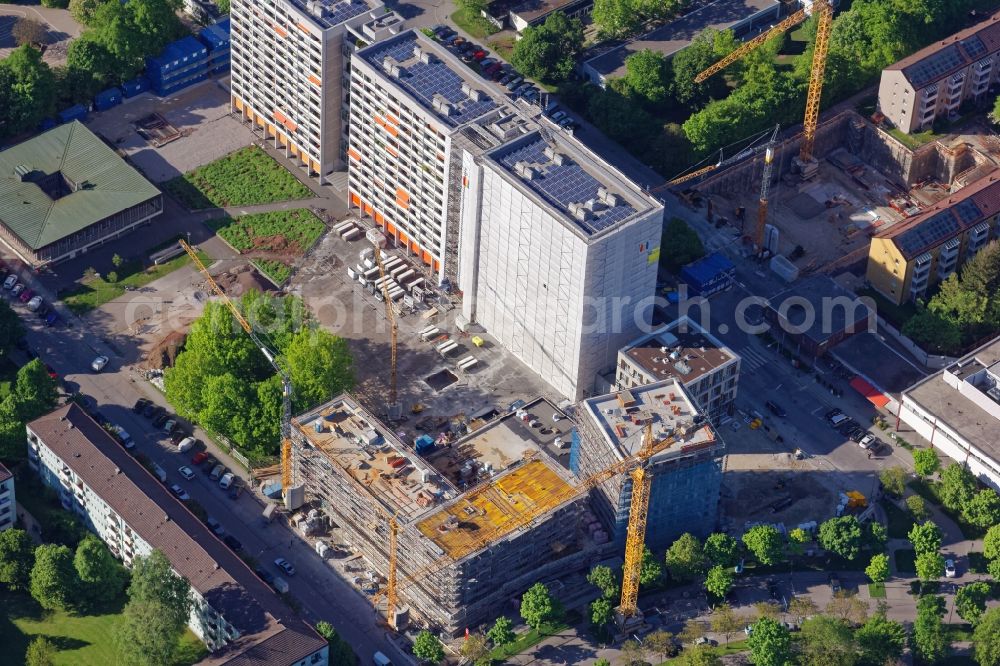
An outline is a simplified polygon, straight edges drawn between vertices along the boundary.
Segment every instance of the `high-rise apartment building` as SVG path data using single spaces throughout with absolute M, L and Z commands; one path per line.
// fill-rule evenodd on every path
M 343 126 L 346 115 L 346 96 L 343 86 L 346 56 L 352 39 L 345 40 L 348 31 L 377 20 L 386 12 L 380 3 L 357 0 L 234 0 L 231 5 L 231 69 L 232 110 L 314 177 L 325 183 L 332 171 L 343 168 Z
M 251 569 L 94 420 L 74 403 L 70 403 L 27 424 L 28 465 L 56 493 L 64 510 L 75 513 L 83 523 L 108 545 L 109 550 L 127 566 L 157 549 L 164 554 L 176 574 L 188 580 L 193 604 L 188 625 L 212 653 L 199 663 L 214 666 L 327 666 L 329 659 L 327 642 L 293 613 Z
M 583 479 L 639 451 L 642 445 L 647 424 L 652 424 L 654 440 L 669 443 L 647 463 L 651 478 L 646 542 L 653 550 L 663 550 L 685 531 L 704 537 L 716 527 L 725 445 L 700 413 L 680 382 L 673 379 L 589 399 L 579 405 L 570 452 L 570 469 Z M 623 544 L 625 540 L 631 503 L 631 478 L 622 474 L 598 486 L 591 494 L 593 510 L 607 529 L 614 543 Z
M 16 504 L 14 484 L 14 478 L 10 471 L 0 462 L 0 532 L 12 527 L 16 521 Z

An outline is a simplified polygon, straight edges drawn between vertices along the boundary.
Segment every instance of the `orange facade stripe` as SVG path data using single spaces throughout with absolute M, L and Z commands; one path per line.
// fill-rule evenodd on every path
M 411 196 L 401 187 L 396 187 L 396 198 L 401 199 L 408 202 Z
M 234 105 L 238 110 L 242 111 L 244 107 L 242 100 L 238 98 L 234 98 Z
M 431 265 L 433 260 L 432 256 L 426 250 L 422 250 L 421 253 L 422 259 L 426 264 Z
M 322 83 L 320 78 L 314 74 L 308 76 L 308 81 L 318 87 L 322 87 Z
M 366 203 L 363 203 L 363 209 L 365 213 L 366 214 L 371 215 L 373 212 L 372 206 Z
M 398 129 L 390 124 L 386 123 L 382 123 L 382 127 L 391 135 L 394 137 L 398 137 Z
M 312 169 L 318 173 L 320 172 L 320 166 L 318 162 L 314 160 L 312 162 L 311 160 L 311 165 Z
M 353 148 L 348 148 L 347 152 L 349 157 L 354 160 L 360 162 L 361 158 L 360 154 L 356 152 Z
M 283 38 L 287 38 L 288 33 L 285 29 L 280 26 L 276 24 L 272 24 L 273 31 Z
M 301 23 L 297 23 L 296 25 L 300 30 L 308 35 L 311 35 L 311 32 L 307 26 Z

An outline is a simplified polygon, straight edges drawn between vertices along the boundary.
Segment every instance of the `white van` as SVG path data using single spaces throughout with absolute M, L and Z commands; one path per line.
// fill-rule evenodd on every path
M 374 654 L 372 660 L 373 666 L 392 666 L 391 660 L 379 651 Z
M 167 477 L 165 470 L 158 464 L 154 464 L 153 467 L 154 473 L 161 483 L 166 483 Z
M 124 430 L 121 426 L 115 425 L 114 428 L 114 433 L 125 448 L 130 450 L 135 446 L 134 442 L 128 432 Z

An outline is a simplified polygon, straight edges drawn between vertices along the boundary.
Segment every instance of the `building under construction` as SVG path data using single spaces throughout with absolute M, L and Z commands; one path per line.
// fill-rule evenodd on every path
M 566 469 L 557 463 L 562 431 L 571 427 L 564 415 L 543 399 L 496 419 L 458 440 L 422 438 L 411 446 L 402 442 L 349 395 L 342 395 L 292 420 L 295 483 L 305 487 L 305 501 L 327 513 L 354 551 L 361 554 L 380 575 L 387 576 L 390 547 L 390 516 L 397 521 L 397 626 L 401 626 L 409 613 L 453 636 L 485 621 L 536 581 L 587 565 L 600 545 L 601 535 L 579 529 L 597 521 L 583 506 L 585 498 Z

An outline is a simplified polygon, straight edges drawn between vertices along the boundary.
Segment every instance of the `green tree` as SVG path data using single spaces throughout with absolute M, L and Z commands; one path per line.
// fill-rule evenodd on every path
M 99 6 L 103 4 L 107 0 L 70 0 L 68 7 L 70 13 L 76 21 L 84 25 L 90 26 L 94 19 L 95 14 Z
M 171 663 L 176 652 L 179 638 L 183 629 L 183 625 L 179 626 L 171 621 L 170 613 L 165 611 L 163 604 L 154 600 L 132 600 L 127 603 L 123 611 L 122 616 L 114 631 L 113 639 L 121 663 L 131 666 L 154 666 Z
M 842 620 L 821 615 L 809 619 L 803 622 L 798 642 L 799 662 L 803 666 L 853 666 L 857 661 L 857 647 L 851 627 Z
M 630 94 L 641 99 L 644 103 L 654 106 L 663 104 L 669 93 L 669 66 L 662 53 L 646 49 L 629 55 L 625 60 L 626 70 L 623 83 Z
M 931 521 L 927 521 L 921 524 L 915 524 L 908 533 L 908 537 L 914 548 L 918 554 L 927 553 L 935 553 L 940 549 L 942 541 L 942 534 L 940 529 L 936 524 Z
M 934 449 L 915 449 L 912 453 L 916 473 L 922 476 L 929 476 L 936 472 L 940 466 L 940 460 L 937 453 Z
M 554 83 L 565 81 L 571 74 L 576 63 L 576 58 L 583 49 L 583 28 L 579 19 L 569 18 L 562 12 L 554 12 L 548 16 L 542 25 L 525 28 L 520 39 L 515 42 L 511 61 L 520 71 L 533 78 Z
M 461 655 L 470 663 L 479 665 L 489 653 L 489 649 L 485 637 L 479 634 L 470 634 L 464 641 L 460 649 Z
M 807 531 L 801 528 L 794 528 L 788 532 L 789 547 L 793 549 L 795 553 L 800 555 L 804 551 L 804 547 L 812 538 L 811 534 Z
M 595 0 L 592 12 L 592 21 L 599 26 L 599 34 L 606 38 L 619 38 L 633 34 L 641 24 L 641 18 L 635 10 L 635 0 Z
M 55 379 L 49 376 L 48 371 L 42 362 L 36 358 L 20 368 L 17 372 L 14 389 L 14 394 L 22 420 L 32 420 L 52 410 L 58 402 L 58 387 Z
M 29 644 L 25 656 L 25 666 L 54 666 L 55 663 L 54 658 L 57 652 L 55 645 L 44 636 L 36 636 Z
M 825 549 L 835 553 L 849 560 L 855 559 L 860 551 L 862 534 L 860 525 L 854 515 L 847 515 L 839 517 L 832 518 L 819 525 L 819 542 Z
M 866 666 L 883 666 L 891 660 L 896 660 L 902 655 L 906 642 L 906 630 L 900 623 L 887 619 L 884 610 L 880 610 L 868 619 L 857 631 L 855 635 L 860 651 L 860 663 Z
M 595 565 L 588 574 L 587 581 L 600 589 L 604 597 L 610 599 L 616 597 L 620 591 L 619 579 L 618 574 L 609 567 L 604 565 Z
M 414 640 L 412 650 L 414 655 L 422 661 L 431 664 L 439 664 L 444 658 L 444 648 L 440 641 L 433 634 L 426 630 L 419 633 Z
M 73 552 L 65 545 L 46 544 L 37 547 L 35 551 L 35 561 L 30 574 L 30 591 L 33 598 L 46 610 L 68 610 L 74 603 L 78 583 L 73 564 Z
M 614 610 L 611 601 L 605 597 L 601 597 L 590 603 L 590 617 L 592 625 L 598 628 L 602 628 L 613 620 L 614 614 Z
M 744 534 L 742 538 L 744 545 L 750 550 L 760 563 L 767 565 L 776 564 L 781 558 L 783 554 L 783 544 L 781 535 L 776 528 L 770 525 L 758 525 L 753 527 Z
M 723 567 L 718 565 L 713 567 L 707 572 L 704 584 L 706 591 L 719 598 L 723 598 L 727 595 L 735 580 L 735 573 L 731 567 Z
M 11 528 L 0 532 L 0 583 L 5 584 L 11 591 L 25 590 L 29 588 L 31 572 L 33 566 L 35 545 L 28 534 L 23 530 Z
M 965 502 L 961 509 L 962 517 L 971 524 L 981 528 L 988 528 L 993 525 L 1000 524 L 1000 495 L 991 488 L 986 488 L 975 493 L 972 498 Z
M 329 663 L 333 666 L 355 666 L 358 660 L 356 655 L 350 645 L 343 639 L 339 635 L 335 628 L 329 622 L 321 621 L 315 625 L 316 632 L 328 641 L 329 647 Z
M 495 647 L 500 647 L 508 644 L 514 641 L 515 637 L 511 620 L 504 616 L 500 616 L 495 620 L 494 624 L 487 633 L 487 637 Z
M 665 556 L 665 564 L 672 578 L 678 580 L 689 580 L 701 574 L 704 570 L 705 559 L 702 545 L 699 539 L 690 533 L 684 533 L 667 549 Z
M 989 114 L 990 120 L 995 124 L 1000 124 L 1000 96 L 998 96 L 994 103 L 993 107 Z
M 703 550 L 707 561 L 712 564 L 727 567 L 731 567 L 737 564 L 739 544 L 735 539 L 727 534 L 721 533 L 712 533 L 706 539 Z
M 744 622 L 743 618 L 737 615 L 731 606 L 727 603 L 722 603 L 713 609 L 710 619 L 711 630 L 717 633 L 723 635 L 725 643 L 729 643 L 731 635 L 740 631 L 744 626 Z
M 636 666 L 643 663 L 647 655 L 647 651 L 644 645 L 637 641 L 629 639 L 625 641 L 621 647 L 621 651 L 622 663 L 627 666 Z
M 901 332 L 923 348 L 928 349 L 940 354 L 949 354 L 958 353 L 963 348 L 962 331 L 955 323 L 935 313 L 922 308 L 913 316 L 908 319 L 902 327 Z
M 127 579 L 127 572 L 111 554 L 104 542 L 92 534 L 89 534 L 78 544 L 74 558 L 74 566 L 81 585 L 81 593 L 94 603 L 107 602 L 116 598 L 123 592 Z
M 6 355 L 15 345 L 18 340 L 24 337 L 25 331 L 19 316 L 11 308 L 7 301 L 0 301 L 0 354 Z
M 659 581 L 663 574 L 663 568 L 658 559 L 647 546 L 644 550 L 640 571 L 639 581 L 641 586 L 651 585 Z
M 862 528 L 862 548 L 870 550 L 879 551 L 883 550 L 888 540 L 888 535 L 886 527 L 877 521 L 873 520 L 865 524 Z
M 880 480 L 885 492 L 896 497 L 900 497 L 904 494 L 907 475 L 906 470 L 898 465 L 884 469 L 879 476 Z
M 216 4 L 218 8 L 221 13 L 226 14 L 230 13 L 230 0 L 216 0 Z
M 788 630 L 774 619 L 763 618 L 756 621 L 752 627 L 752 631 L 746 640 L 750 653 L 750 661 L 756 666 L 784 666 L 791 661 L 791 639 Z
M 654 654 L 660 655 L 660 660 L 663 661 L 677 654 L 677 647 L 675 643 L 673 634 L 664 630 L 658 630 L 650 633 L 645 637 L 644 642 L 647 649 Z
M 976 662 L 981 666 L 1000 666 L 1000 607 L 993 607 L 986 611 L 980 619 L 974 630 L 972 643 Z
M 857 595 L 842 590 L 835 593 L 830 601 L 824 610 L 827 615 L 835 617 L 853 625 L 859 625 L 866 621 L 868 614 L 868 607 L 866 603 L 857 597 Z
M 705 646 L 697 646 L 683 651 L 680 656 L 675 659 L 678 666 L 721 666 L 723 662 L 720 656 L 713 650 Z
M 702 108 L 711 99 L 720 99 L 729 94 L 725 74 L 738 71 L 742 65 L 734 64 L 723 73 L 718 74 L 699 84 L 694 81 L 698 74 L 734 50 L 740 44 L 731 30 L 719 31 L 709 27 L 697 35 L 688 47 L 676 53 L 671 59 L 673 93 L 678 102 L 694 109 Z
M 865 570 L 866 575 L 875 583 L 883 583 L 889 577 L 890 573 L 889 559 L 886 554 L 879 553 L 872 556 L 871 560 L 868 566 Z
M 918 658 L 926 663 L 933 664 L 945 658 L 949 652 L 950 641 L 942 621 L 945 610 L 945 605 L 942 597 L 934 595 L 924 595 L 918 600 L 916 617 L 913 628 L 913 649 Z
M 976 489 L 976 479 L 966 467 L 958 463 L 953 463 L 941 472 L 940 497 L 942 504 L 947 508 L 953 511 L 960 511 L 974 496 Z
M 353 360 L 345 340 L 318 328 L 304 327 L 296 332 L 285 350 L 285 358 L 292 383 L 295 389 L 294 398 L 298 409 L 306 409 L 330 399 L 335 395 L 351 389 L 354 385 Z
M 926 552 L 917 555 L 915 563 L 917 577 L 924 582 L 928 582 L 939 578 L 944 575 L 944 558 L 939 554 L 935 552 Z
M 55 76 L 49 65 L 42 61 L 40 51 L 28 45 L 24 45 L 12 51 L 8 57 L 0 61 L 0 70 L 6 71 L 8 75 L 0 77 L 10 95 L 5 97 L 5 104 L 0 107 L 0 126 L 6 136 L 30 130 L 43 118 L 49 115 L 54 111 L 57 93 Z
M 611 662 L 608 659 L 604 658 L 599 658 L 594 662 L 594 666 L 611 666 Z
M 955 608 L 960 617 L 974 626 L 978 624 L 986 608 L 986 602 L 991 596 L 991 588 L 988 583 L 979 581 L 967 584 L 958 589 L 955 598 Z
M 44 24 L 33 19 L 21 17 L 15 22 L 10 32 L 18 45 L 42 46 L 48 44 L 48 31 Z
M 995 559 L 1000 558 L 1000 524 L 992 526 L 988 529 L 983 540 L 983 554 L 989 559 Z
M 660 255 L 660 265 L 668 271 L 678 275 L 682 267 L 705 256 L 705 249 L 699 237 L 689 225 L 680 218 L 672 217 L 664 226 L 661 238 Z
M 809 596 L 795 596 L 788 603 L 788 612 L 799 623 L 803 622 L 806 617 L 816 614 L 819 610 L 816 604 Z
M 189 596 L 190 585 L 187 580 L 174 574 L 169 561 L 161 551 L 155 549 L 149 556 L 136 558 L 133 562 L 128 593 L 130 601 L 145 601 L 156 602 L 160 607 L 159 611 L 165 615 L 170 626 L 178 627 L 178 634 L 186 624 L 191 606 L 191 600 Z
M 915 520 L 920 521 L 925 521 L 930 517 L 931 513 L 924 498 L 919 495 L 912 495 L 907 497 L 905 502 L 908 509 Z
M 531 628 L 537 630 L 545 623 L 552 619 L 555 613 L 555 605 L 546 586 L 541 583 L 536 583 L 523 594 L 520 609 L 520 615 Z

